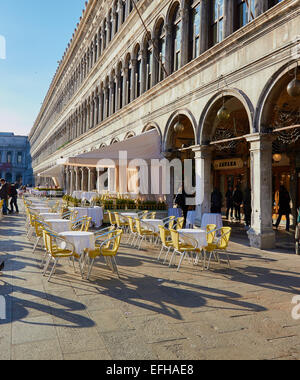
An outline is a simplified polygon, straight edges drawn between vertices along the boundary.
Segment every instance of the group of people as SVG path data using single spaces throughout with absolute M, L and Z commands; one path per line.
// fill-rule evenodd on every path
M 4 200 L 2 208 L 3 215 L 11 214 L 15 212 L 19 214 L 19 210 L 17 201 L 18 197 L 17 184 L 12 184 L 8 183 L 5 179 L 1 179 L 0 182 L 0 200 Z M 10 203 L 9 205 L 9 201 L 10 199 Z
M 232 221 L 234 217 L 237 222 L 241 222 L 241 208 L 243 204 L 245 219 L 245 223 L 248 228 L 251 224 L 251 211 L 252 213 L 251 204 L 251 190 L 247 186 L 245 193 L 242 192 L 239 185 L 234 188 L 230 186 L 227 191 L 225 195 L 226 201 L 226 217 L 229 221 L 229 215 Z M 221 192 L 216 187 L 211 195 L 211 213 L 220 213 L 223 205 L 223 197 Z

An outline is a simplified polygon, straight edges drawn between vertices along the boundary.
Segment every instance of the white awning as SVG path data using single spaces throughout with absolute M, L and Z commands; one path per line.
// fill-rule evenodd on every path
M 151 130 L 140 135 L 118 143 L 113 144 L 113 145 L 96 150 L 63 160 L 57 161 L 61 164 L 73 166 L 102 167 L 110 167 L 109 160 L 116 162 L 120 157 L 120 152 L 127 152 L 127 160 L 141 159 L 145 160 L 156 159 L 161 159 L 161 138 L 156 130 Z
M 56 165 L 38 174 L 39 177 L 50 178 L 55 178 L 60 177 L 63 173 L 63 165 Z

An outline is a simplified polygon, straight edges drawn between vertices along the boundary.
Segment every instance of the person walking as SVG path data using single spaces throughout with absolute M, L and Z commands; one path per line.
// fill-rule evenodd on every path
M 189 207 L 188 206 L 186 203 L 186 194 L 184 189 L 183 186 L 180 186 L 174 200 L 174 204 L 180 208 L 182 210 L 184 219 L 184 226 L 186 223 L 186 221 Z
M 290 216 L 291 212 L 290 201 L 291 201 L 289 193 L 285 187 L 284 186 L 280 186 L 279 195 L 279 215 L 277 221 L 275 225 L 276 229 L 278 229 L 280 223 L 283 215 L 286 217 L 286 231 L 289 231 L 290 225 Z
M 212 194 L 211 195 L 211 213 L 221 214 L 222 204 L 222 195 L 218 188 L 215 188 Z
M 241 222 L 241 206 L 243 202 L 243 194 L 241 190 L 240 189 L 239 185 L 237 185 L 234 192 L 233 197 L 233 201 L 235 213 L 235 220 L 239 222 Z
M 8 185 L 5 179 L 1 179 L 0 182 L 1 186 L 0 191 L 0 199 L 4 201 L 3 204 L 3 215 L 7 215 L 8 211 Z
M 246 227 L 250 227 L 251 225 L 252 204 L 251 190 L 249 187 L 247 187 L 245 193 L 243 203 L 244 206 L 245 222 Z
M 19 210 L 17 202 L 18 195 L 17 188 L 15 184 L 11 184 L 9 192 L 9 196 L 11 197 L 10 206 L 10 210 L 12 214 L 14 211 L 14 207 L 17 214 L 19 213 Z
M 229 220 L 229 213 L 232 221 L 233 217 L 233 208 L 234 210 L 233 203 L 233 188 L 230 186 L 227 191 L 225 196 L 226 200 L 226 209 L 227 207 L 226 214 L 226 219 Z

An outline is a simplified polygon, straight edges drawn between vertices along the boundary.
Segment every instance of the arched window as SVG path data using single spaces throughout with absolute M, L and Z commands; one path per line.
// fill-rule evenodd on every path
M 112 15 L 112 11 L 110 11 L 108 17 L 108 41 L 109 43 L 112 39 L 113 35 L 113 26 Z
M 114 6 L 114 15 L 115 21 L 114 30 L 114 34 L 118 33 L 119 28 L 119 24 L 120 12 L 119 0 L 116 0 Z
M 123 98 L 124 80 L 122 69 L 122 64 L 119 64 L 117 78 L 118 76 L 118 108 L 121 109 L 123 108 L 124 101 Z
M 200 3 L 197 3 L 191 10 L 190 24 L 191 36 L 191 45 L 192 47 L 190 56 L 193 59 L 197 58 L 200 54 L 201 50 L 200 41 L 201 35 L 200 37 L 201 27 L 200 23 L 201 19 L 201 7 Z
M 135 79 L 135 98 L 139 97 L 141 95 L 142 75 L 142 58 L 140 50 L 140 48 L 138 48 L 136 52 L 136 56 Z
M 121 23 L 123 24 L 125 22 L 126 18 L 126 0 L 123 0 L 122 3 L 122 14 Z
M 12 163 L 12 152 L 7 152 L 7 158 L 6 162 L 10 164 Z
M 165 69 L 164 69 L 166 62 L 166 35 L 165 31 L 164 24 L 162 23 L 159 30 L 158 37 L 158 51 L 159 59 L 158 78 L 158 82 L 162 81 L 165 77 Z
M 94 63 L 96 63 L 98 58 L 98 35 L 96 35 L 94 39 Z
M 246 0 L 248 1 L 242 0 L 238 0 L 237 3 L 238 26 L 238 28 L 240 28 L 244 26 L 253 20 L 255 16 L 255 0 Z
M 103 33 L 102 31 L 103 35 L 102 39 L 103 41 L 102 40 L 103 51 L 106 47 L 107 37 L 107 23 L 106 19 L 104 19 L 103 26 Z
M 211 37 L 211 41 L 212 45 L 214 45 L 220 42 L 224 39 L 224 0 L 213 0 L 212 4 L 212 24 L 211 28 L 212 30 Z
M 99 59 L 102 54 L 103 46 L 102 34 L 102 30 L 100 27 L 98 34 L 98 43 L 99 57 Z
M 172 72 L 178 70 L 181 66 L 181 51 L 182 29 L 182 24 L 179 4 L 174 11 L 173 17 L 172 20 L 172 25 L 173 31 L 172 29 L 173 44 L 172 49 L 173 47 L 173 59 Z

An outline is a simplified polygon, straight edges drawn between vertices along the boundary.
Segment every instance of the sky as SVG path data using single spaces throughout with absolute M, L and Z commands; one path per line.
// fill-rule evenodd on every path
M 84 7 L 85 0 L 52 0 L 48 1 L 42 0 L 0 0 L 0 132 L 12 132 L 18 135 L 28 135 L 38 114 L 58 65 L 68 44 L 81 15 Z

